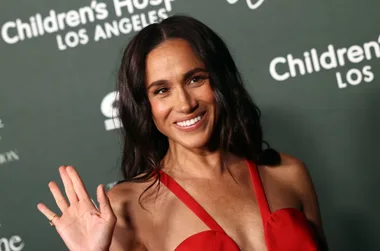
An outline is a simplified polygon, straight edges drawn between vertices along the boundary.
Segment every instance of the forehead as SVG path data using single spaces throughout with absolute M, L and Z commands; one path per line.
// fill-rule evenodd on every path
M 204 67 L 203 63 L 194 52 L 190 44 L 186 41 L 182 39 L 172 39 L 164 42 L 151 51 L 147 56 L 146 61 L 146 80 L 147 84 L 159 80 L 172 80 L 180 78 L 188 71 L 198 67 Z

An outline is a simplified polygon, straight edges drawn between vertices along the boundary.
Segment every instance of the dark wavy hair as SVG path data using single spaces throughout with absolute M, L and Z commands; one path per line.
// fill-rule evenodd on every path
M 181 39 L 186 40 L 203 63 L 210 76 L 210 83 L 220 112 L 219 117 L 209 143 L 210 149 L 218 149 L 226 153 L 231 153 L 253 161 L 258 164 L 275 165 L 281 161 L 278 153 L 272 149 L 263 150 L 263 143 L 270 147 L 263 139 L 263 135 L 260 120 L 261 113 L 258 107 L 253 102 L 243 84 L 242 78 L 225 43 L 217 34 L 204 24 L 193 18 L 181 15 L 174 15 L 158 23 L 152 24 L 141 30 L 130 42 L 124 52 L 118 75 L 118 88 L 119 94 L 118 109 L 123 128 L 122 129 L 124 142 L 121 168 L 125 181 L 144 181 L 149 179 L 161 169 L 160 163 L 168 149 L 168 138 L 159 132 L 153 121 L 145 83 L 146 69 L 146 57 L 152 50 L 165 41 L 172 39 Z

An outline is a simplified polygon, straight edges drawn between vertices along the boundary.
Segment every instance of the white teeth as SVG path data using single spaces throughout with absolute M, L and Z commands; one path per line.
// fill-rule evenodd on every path
M 186 121 L 178 122 L 177 121 L 177 125 L 181 126 L 182 127 L 190 126 L 194 124 L 199 121 L 202 117 L 203 116 L 198 116 L 194 118 Z

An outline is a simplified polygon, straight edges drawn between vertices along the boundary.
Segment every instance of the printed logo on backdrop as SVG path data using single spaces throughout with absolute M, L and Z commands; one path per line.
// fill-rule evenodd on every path
M 2 165 L 11 162 L 17 161 L 20 159 L 18 153 L 18 151 L 14 149 L 15 150 L 9 150 L 2 152 L 0 152 L 0 165 Z M 4 121 L 0 118 L 0 146 L 3 146 L 2 142 L 2 133 L 5 127 Z M 1 248 L 0 251 L 2 251 Z
M 246 2 L 249 8 L 252 9 L 256 9 L 258 8 L 263 4 L 264 0 L 258 0 L 254 1 L 250 0 L 246 0 Z M 226 1 L 230 4 L 234 4 L 238 2 L 240 0 L 228 0 Z
M 335 48 L 337 47 L 330 43 L 325 50 L 319 52 L 314 48 L 303 53 L 303 56 L 296 57 L 291 54 L 284 56 L 274 58 L 270 63 L 269 67 L 269 71 L 273 79 L 280 81 L 284 81 L 301 76 L 315 73 L 320 71 L 338 69 L 347 65 L 352 66 L 353 67 L 346 71 L 339 71 L 335 72 L 335 77 L 338 88 L 343 89 L 352 86 L 357 86 L 363 83 L 369 83 L 373 81 L 375 77 L 371 66 L 368 64 L 362 67 L 355 67 L 356 64 L 380 58 L 380 36 L 375 40 L 366 42 L 359 45 L 352 45 L 348 47 Z
M 13 235 L 15 236 L 7 237 L 0 237 L 0 251 L 22 251 L 25 246 L 25 244 L 21 237 L 18 235 Z M 2 228 L 2 226 L 0 223 L 0 228 Z
M 88 44 L 90 42 L 98 42 L 138 31 L 150 24 L 158 22 L 163 19 L 167 18 L 172 8 L 172 2 L 175 0 L 113 0 L 112 4 L 103 2 L 92 1 L 80 8 L 58 13 L 53 9 L 46 13 L 38 13 L 34 14 L 27 19 L 22 20 L 19 18 L 4 23 L 1 28 L 1 36 L 5 43 L 10 44 L 15 44 L 39 37 L 55 33 L 57 46 L 60 51 Z M 88 31 L 84 26 L 90 23 L 97 23 L 94 30 Z M 117 20 L 109 20 L 111 9 L 116 16 Z M 151 6 L 153 9 L 149 11 L 143 11 Z
M 0 238 L 0 250 L 3 251 L 22 251 L 25 246 L 25 244 L 20 236 L 16 235 L 15 235 L 8 238 L 6 237 Z
M 121 121 L 119 120 L 119 116 L 118 111 L 116 105 L 118 101 L 119 97 L 119 93 L 117 91 L 113 91 L 105 96 L 102 101 L 101 104 L 100 108 L 103 115 L 107 118 L 104 122 L 105 129 L 108 131 L 120 128 L 121 126 Z
M 3 127 L 4 129 L 5 124 L 4 126 L 2 119 L 0 117 L 0 131 Z M 1 139 L 1 133 L 0 135 L 0 141 Z

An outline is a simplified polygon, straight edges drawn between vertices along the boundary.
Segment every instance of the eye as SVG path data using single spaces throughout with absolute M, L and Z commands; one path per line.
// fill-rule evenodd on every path
M 161 94 L 163 94 L 168 91 L 168 88 L 163 88 L 165 87 L 161 88 L 160 88 L 154 91 L 154 95 Z
M 195 76 L 191 78 L 190 83 L 191 84 L 201 82 L 207 78 L 203 76 L 198 76 L 200 75 L 196 76 Z

